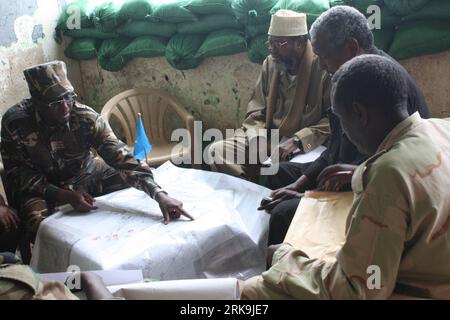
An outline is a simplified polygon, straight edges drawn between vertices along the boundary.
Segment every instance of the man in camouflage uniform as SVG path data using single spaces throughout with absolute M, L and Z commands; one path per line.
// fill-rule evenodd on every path
M 165 224 L 169 222 L 170 218 L 179 218 L 181 214 L 193 219 L 182 208 L 182 203 L 169 197 L 155 182 L 151 171 L 147 164 L 136 160 L 123 142 L 119 141 L 103 118 L 91 108 L 77 102 L 73 87 L 67 77 L 65 62 L 55 61 L 26 69 L 24 73 L 31 95 L 31 99 L 26 99 L 9 109 L 2 118 L 1 137 L 1 152 L 5 169 L 5 189 L 10 204 L 17 209 L 26 231 L 33 239 L 41 221 L 51 213 L 54 206 L 61 203 L 70 203 L 74 209 L 83 212 L 94 209 L 94 197 L 131 186 L 143 191 L 158 202 L 163 213 Z M 101 158 L 93 156 L 91 149 L 95 149 Z
M 407 109 L 407 87 L 399 66 L 387 58 L 374 55 L 362 55 L 344 64 L 333 77 L 332 95 L 334 112 L 339 116 L 344 132 L 359 151 L 373 156 L 357 168 L 352 180 L 352 188 L 355 193 L 355 198 L 347 220 L 346 240 L 333 263 L 308 258 L 305 253 L 286 244 L 280 245 L 271 257 L 272 267 L 261 276 L 245 281 L 242 298 L 255 299 L 295 298 L 300 299 L 387 299 L 394 293 L 413 297 L 443 299 L 450 299 L 450 199 L 447 194 L 450 187 L 450 121 L 442 119 L 422 119 L 417 112 L 409 117 Z
M 54 281 L 42 281 L 39 274 L 35 273 L 30 267 L 22 264 L 20 260 L 13 253 L 4 253 L 0 252 L 0 300 L 78 300 L 79 298 L 73 294 L 62 282 Z M 101 277 L 91 272 L 80 272 L 79 276 L 81 288 L 78 288 L 83 290 L 88 300 L 115 299 L 107 289 Z

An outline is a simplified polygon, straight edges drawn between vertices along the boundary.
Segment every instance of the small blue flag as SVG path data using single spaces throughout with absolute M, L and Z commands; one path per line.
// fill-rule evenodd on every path
M 153 148 L 146 134 L 142 120 L 141 115 L 140 113 L 138 116 L 138 122 L 136 132 L 136 138 L 135 142 L 134 151 L 133 153 L 135 158 L 139 160 L 144 160 L 149 152 L 152 151 Z

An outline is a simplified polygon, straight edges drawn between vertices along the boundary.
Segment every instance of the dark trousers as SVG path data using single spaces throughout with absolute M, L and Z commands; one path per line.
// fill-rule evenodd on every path
M 283 243 L 285 237 L 300 201 L 301 200 L 298 198 L 283 201 L 273 208 L 270 212 L 271 217 L 270 218 L 269 225 L 268 246 Z
M 11 252 L 15 254 L 19 239 L 19 232 L 18 230 L 10 231 L 7 232 L 2 230 L 1 232 L 0 230 L 0 252 Z
M 268 177 L 267 187 L 274 190 L 284 187 L 294 182 L 300 178 L 305 170 L 306 170 L 311 163 L 305 163 L 285 162 L 281 162 L 277 174 Z
M 283 201 L 276 206 L 270 211 L 269 234 L 268 245 L 273 245 L 283 243 L 285 237 L 300 201 L 300 198 L 296 198 Z M 303 173 L 308 167 L 310 163 L 281 162 L 278 174 L 268 177 L 268 187 L 273 190 L 275 190 L 286 186 L 294 182 L 301 177 Z

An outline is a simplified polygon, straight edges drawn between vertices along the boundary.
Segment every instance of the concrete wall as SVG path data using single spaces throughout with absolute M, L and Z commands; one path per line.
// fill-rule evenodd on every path
M 402 61 L 401 62 L 414 78 L 426 97 L 430 110 L 435 117 L 450 117 L 450 52 L 444 52 L 435 55 L 431 55 L 414 58 Z
M 204 120 L 204 127 L 225 128 L 232 128 L 242 122 L 252 90 L 259 73 L 260 66 L 249 62 L 246 53 L 236 55 L 212 58 L 206 59 L 197 69 L 181 71 L 175 69 L 169 65 L 164 57 L 147 59 L 143 58 L 133 59 L 122 71 L 115 73 L 108 72 L 101 69 L 96 61 L 85 61 L 81 63 L 82 76 L 85 87 L 85 101 L 96 107 L 102 106 L 109 98 L 122 91 L 136 87 L 160 88 L 179 98 L 196 119 Z
M 57 59 L 64 59 L 63 46 L 58 46 L 53 39 L 53 32 L 64 1 L 52 0 L 31 0 L 11 1 L 1 0 L 0 5 L 0 93 L 0 116 L 4 113 L 8 108 L 22 99 L 29 96 L 27 85 L 24 79 L 22 71 L 26 68 L 37 64 Z M 71 61 L 68 65 L 68 71 L 75 87 L 82 92 L 80 70 L 79 63 Z
M 197 69 L 184 71 L 175 70 L 166 62 L 165 58 L 146 59 L 142 58 L 133 60 L 121 72 L 113 73 L 102 70 L 95 61 L 81 62 L 81 68 L 82 76 L 85 87 L 85 102 L 99 108 L 110 98 L 120 92 L 135 87 L 146 87 L 161 88 L 178 97 L 195 117 L 204 121 L 204 128 L 233 128 L 240 125 L 243 119 L 249 99 L 260 69 L 260 65 L 249 62 L 246 53 L 232 56 L 220 57 L 207 59 Z M 439 117 L 450 117 L 450 53 L 446 52 L 441 54 L 419 57 L 407 60 L 401 62 L 413 76 L 423 91 L 434 116 Z

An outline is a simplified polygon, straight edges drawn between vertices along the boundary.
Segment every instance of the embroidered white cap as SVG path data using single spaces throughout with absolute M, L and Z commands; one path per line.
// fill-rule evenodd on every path
M 306 14 L 297 12 L 290 10 L 286 10 L 282 9 L 277 11 L 276 13 L 272 15 L 270 27 L 267 35 L 276 36 L 283 36 L 283 37 L 304 35 L 308 34 L 307 19 Z

